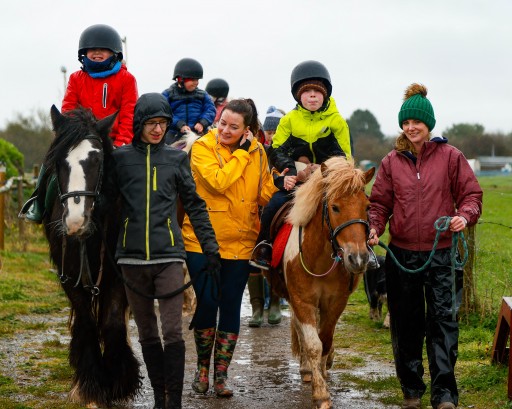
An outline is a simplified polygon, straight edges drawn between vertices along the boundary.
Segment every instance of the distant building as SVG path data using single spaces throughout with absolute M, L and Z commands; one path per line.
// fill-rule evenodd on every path
M 475 160 L 479 162 L 479 169 L 473 169 L 476 171 L 501 171 L 506 172 L 507 170 L 512 168 L 512 157 L 498 156 L 480 156 Z

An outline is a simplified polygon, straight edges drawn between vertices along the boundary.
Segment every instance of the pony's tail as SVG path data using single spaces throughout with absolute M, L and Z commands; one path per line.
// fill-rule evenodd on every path
M 171 144 L 171 146 L 177 149 L 182 150 L 189 154 L 193 144 L 200 136 L 193 132 L 187 132 L 185 135 L 175 142 Z

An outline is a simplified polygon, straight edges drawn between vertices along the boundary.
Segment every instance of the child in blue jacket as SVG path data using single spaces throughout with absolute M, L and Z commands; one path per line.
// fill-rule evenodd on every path
M 174 117 L 170 128 L 166 136 L 167 143 L 172 143 L 186 134 L 191 131 L 199 135 L 204 135 L 215 120 L 216 108 L 212 99 L 205 91 L 198 88 L 199 79 L 203 79 L 203 69 L 201 65 L 197 60 L 190 58 L 183 58 L 176 63 L 173 78 L 176 82 L 166 89 L 162 93 L 169 103 Z

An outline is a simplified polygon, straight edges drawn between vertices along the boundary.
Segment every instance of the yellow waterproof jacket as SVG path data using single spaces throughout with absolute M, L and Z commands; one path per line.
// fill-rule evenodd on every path
M 268 166 L 266 153 L 262 145 L 254 139 L 251 144 L 249 150 L 238 149 L 231 153 L 230 149 L 218 142 L 217 129 L 212 129 L 209 133 L 197 140 L 192 147 L 191 156 L 191 166 L 198 194 L 205 200 L 207 208 L 220 250 L 221 258 L 238 260 L 249 260 L 260 229 L 258 205 L 265 206 L 277 189 L 274 185 Z M 186 251 L 197 252 L 202 252 L 200 244 L 195 235 L 189 217 L 185 215 L 182 230 Z

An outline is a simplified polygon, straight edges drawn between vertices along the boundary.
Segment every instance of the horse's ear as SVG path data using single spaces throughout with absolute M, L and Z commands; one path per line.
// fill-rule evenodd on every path
M 115 113 L 102 119 L 97 122 L 97 130 L 102 134 L 104 134 L 108 135 L 114 123 L 119 112 L 120 111 L 116 111 Z
M 366 171 L 364 175 L 365 175 L 365 184 L 368 184 L 372 179 L 374 175 L 376 170 L 374 166 Z
M 326 172 L 328 168 L 326 164 L 323 161 L 321 164 L 321 167 L 320 167 L 322 175 L 325 176 L 325 172 Z
M 56 128 L 62 117 L 62 115 L 58 109 L 55 105 L 52 105 L 50 112 L 51 119 L 54 129 Z

